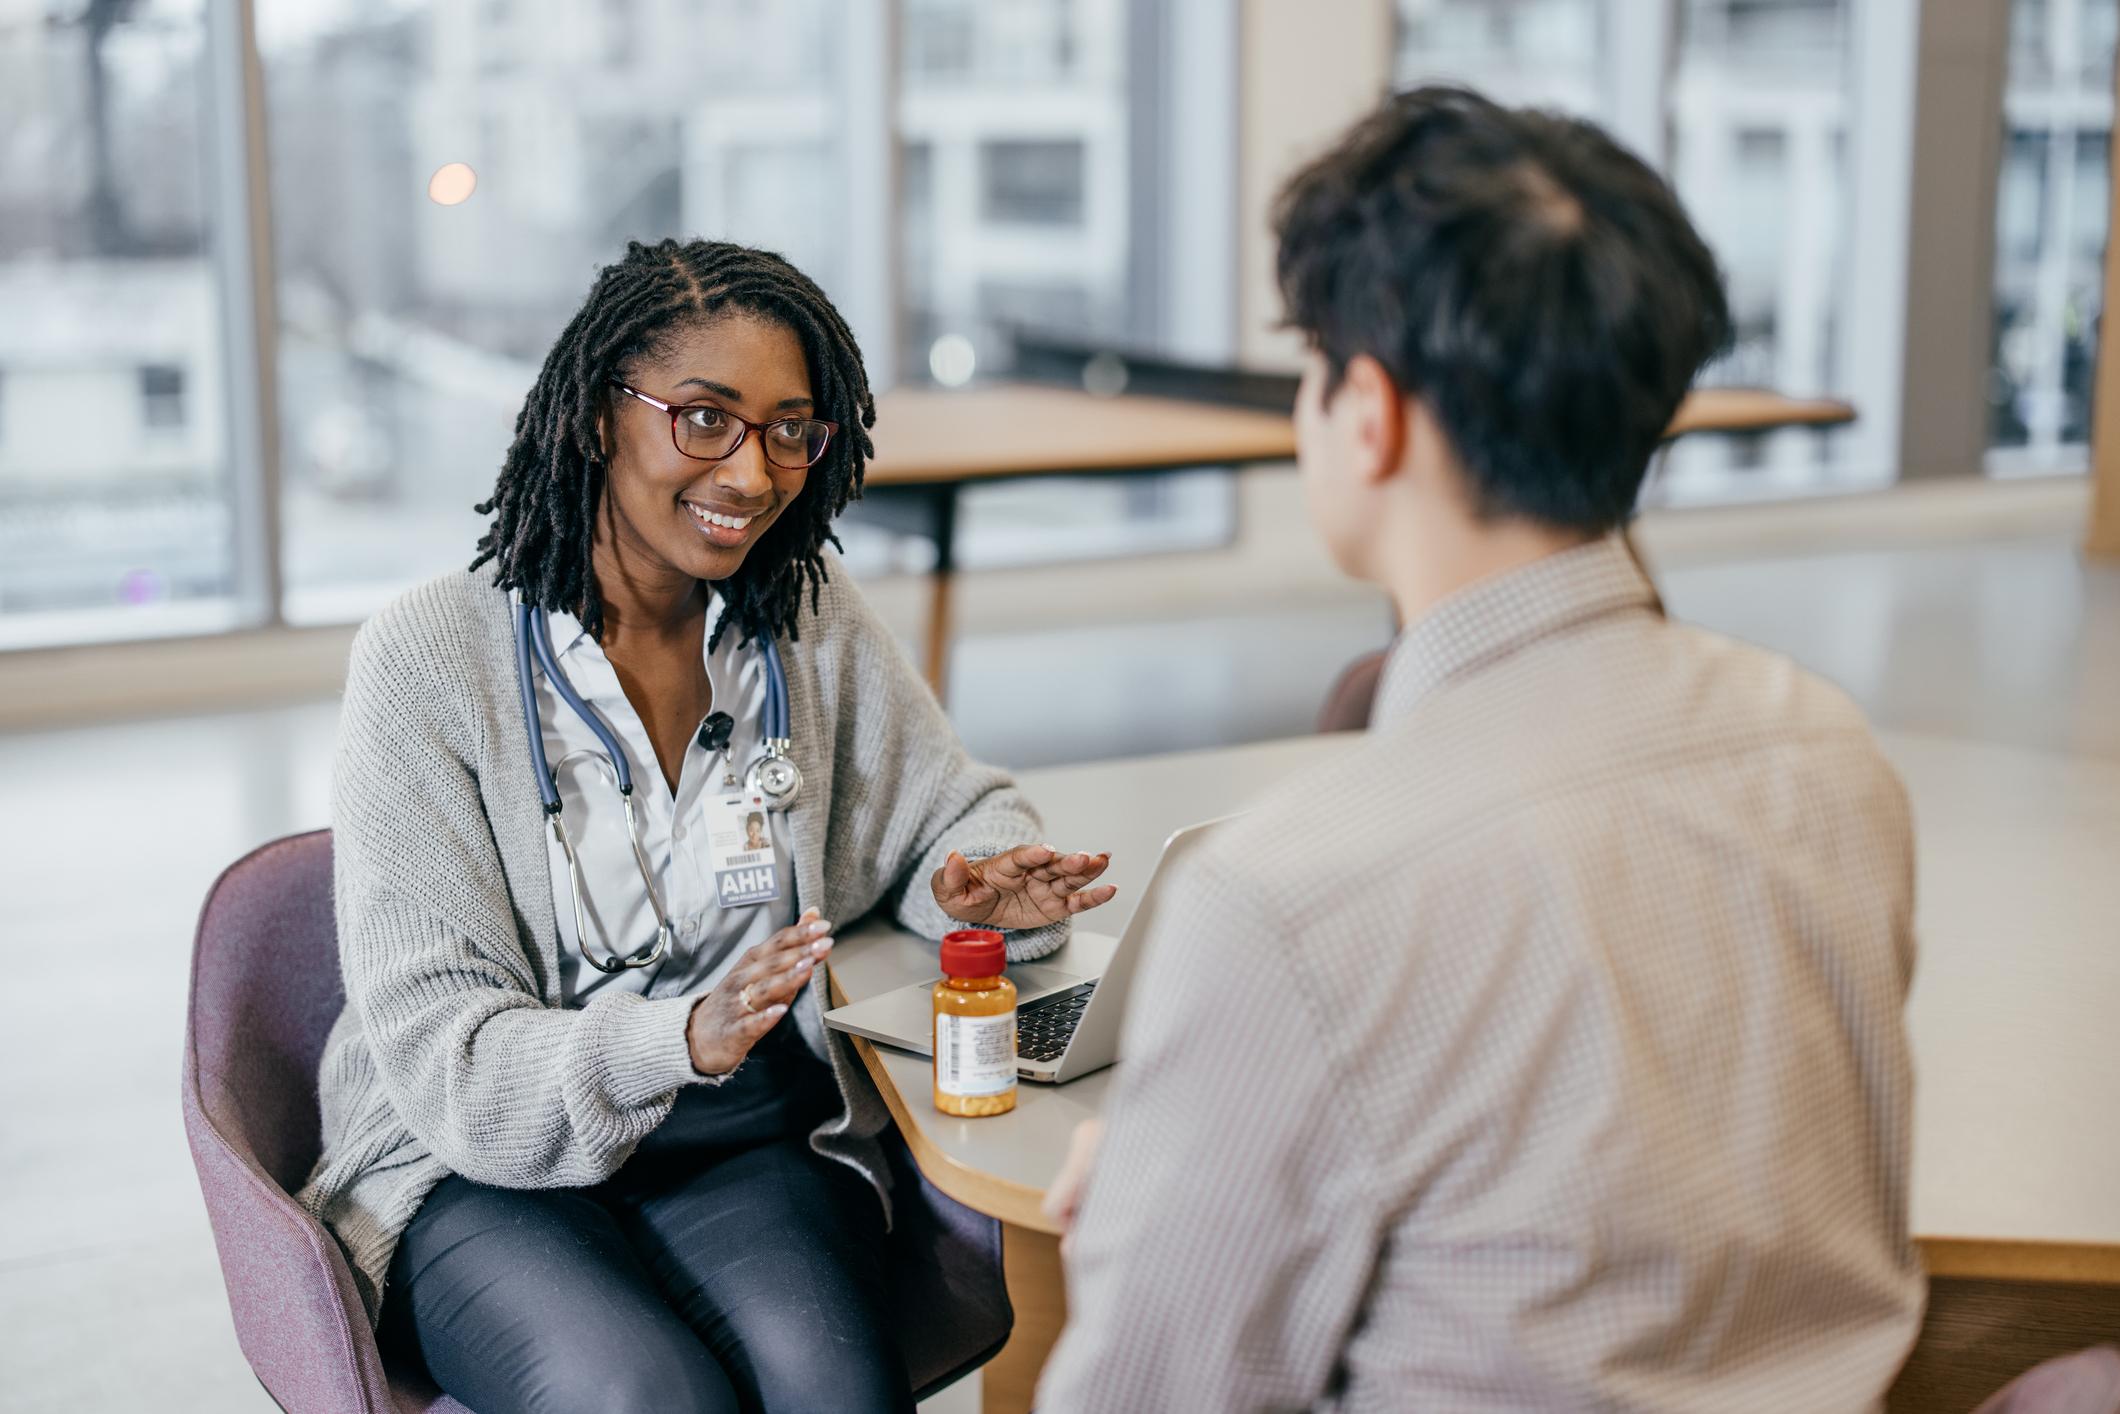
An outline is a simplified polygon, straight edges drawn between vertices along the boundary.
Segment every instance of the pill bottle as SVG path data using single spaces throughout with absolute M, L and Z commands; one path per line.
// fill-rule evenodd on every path
M 1016 1044 L 1016 988 L 1005 976 L 1005 944 L 1001 933 L 987 930 L 963 930 L 947 934 L 941 945 L 942 980 L 933 987 L 933 1098 L 937 1111 L 962 1118 L 1000 1114 L 1014 1110 L 1017 1097 Z

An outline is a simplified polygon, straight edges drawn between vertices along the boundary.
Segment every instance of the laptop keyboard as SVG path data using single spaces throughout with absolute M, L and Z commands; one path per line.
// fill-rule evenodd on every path
M 1065 1052 L 1069 1042 L 1084 1013 L 1096 985 L 1093 981 L 1032 1003 L 1019 1009 L 1017 1024 L 1018 1060 L 1041 1063 L 1057 1062 Z

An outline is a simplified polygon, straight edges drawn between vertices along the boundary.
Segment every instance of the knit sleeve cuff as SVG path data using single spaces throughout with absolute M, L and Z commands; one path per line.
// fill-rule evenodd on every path
M 899 910 L 900 926 L 935 943 L 948 933 L 961 929 L 986 926 L 965 923 L 950 917 L 942 910 L 923 881 L 953 848 L 975 863 L 1004 852 L 1013 846 L 982 841 L 938 844 L 931 853 L 932 864 L 925 860 L 916 872 Z M 1071 920 L 1063 920 L 1034 929 L 1004 932 L 1007 959 L 1012 962 L 1028 962 L 1056 952 L 1071 937 Z
M 605 1003 L 601 1042 L 594 1050 L 604 1089 L 616 1107 L 623 1109 L 639 1107 L 668 1096 L 684 1086 L 697 1083 L 718 1084 L 727 1076 L 705 1076 L 693 1068 L 687 1037 L 687 1026 L 696 995 L 647 1000 L 631 994 L 612 994 Z

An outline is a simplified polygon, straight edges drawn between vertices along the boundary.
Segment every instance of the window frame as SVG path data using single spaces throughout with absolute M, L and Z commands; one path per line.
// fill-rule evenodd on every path
M 1985 394 L 1992 323 L 1999 169 L 2010 40 L 2010 8 L 1924 5 L 1918 0 L 1864 0 L 1850 8 L 1849 61 L 1863 76 L 1850 93 L 1852 263 L 1847 394 L 1863 413 L 1853 430 L 1866 461 L 1893 468 L 1899 480 L 1991 475 L 2010 454 L 1988 448 Z M 253 629 L 298 632 L 284 618 L 276 294 L 266 119 L 254 0 L 206 0 L 204 74 L 211 268 L 216 276 L 233 535 L 232 602 L 174 618 L 128 616 L 125 625 L 84 624 L 76 642 L 108 642 Z M 1129 35 L 1157 39 L 1156 72 L 1132 82 L 1134 99 L 1158 104 L 1157 162 L 1135 161 L 1137 195 L 1157 171 L 1183 179 L 1184 191 L 1166 198 L 1157 241 L 1137 243 L 1129 283 L 1149 292 L 1137 334 L 1163 338 L 1183 358 L 1234 358 L 1238 346 L 1239 244 L 1232 230 L 1244 123 L 1240 23 L 1223 0 L 1130 0 Z M 897 259 L 903 213 L 898 46 L 904 0 L 849 5 L 842 90 L 850 127 L 850 227 L 868 235 L 850 250 L 845 308 L 881 387 L 895 382 L 906 304 Z M 1668 155 L 1666 115 L 1681 1 L 1606 3 L 1606 90 L 1613 130 L 1660 166 Z M 0 648 L 0 657 L 42 651 L 39 645 Z M 1964 161 L 1969 136 L 1983 160 Z

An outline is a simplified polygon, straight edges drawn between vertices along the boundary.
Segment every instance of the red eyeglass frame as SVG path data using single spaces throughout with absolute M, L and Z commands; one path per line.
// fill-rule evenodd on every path
M 820 425 L 826 429 L 826 434 L 815 455 L 799 467 L 791 467 L 772 458 L 770 451 L 765 453 L 768 463 L 785 470 L 809 469 L 823 459 L 841 425 L 831 420 L 804 415 L 792 415 L 763 422 L 755 422 L 717 404 L 674 404 L 654 397 L 615 379 L 610 379 L 610 386 L 664 413 L 669 417 L 671 438 L 674 449 L 689 459 L 710 462 L 725 460 L 735 455 L 754 431 L 759 434 L 762 449 L 768 446 L 763 434 L 769 427 L 789 422 Z M 727 451 L 717 456 L 701 456 L 685 450 L 679 438 L 677 421 L 684 413 L 701 409 L 709 409 L 740 424 L 743 429 Z

